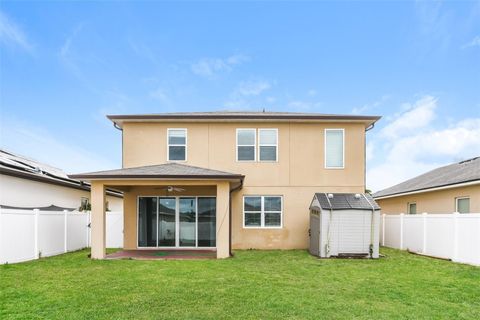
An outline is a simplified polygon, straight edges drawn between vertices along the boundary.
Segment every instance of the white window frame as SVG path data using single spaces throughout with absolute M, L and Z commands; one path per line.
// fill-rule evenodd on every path
M 243 218 L 243 228 L 246 229 L 282 229 L 283 227 L 284 202 L 283 196 L 281 195 L 244 195 L 242 200 Z M 261 209 L 260 213 L 261 219 L 261 225 L 259 226 L 246 226 L 245 223 L 245 212 L 258 212 L 256 211 L 245 211 L 245 198 L 249 198 L 247 197 L 260 197 L 261 199 Z M 280 211 L 269 211 L 265 212 L 264 207 L 264 198 L 267 197 L 279 197 L 281 201 L 281 206 Z M 271 213 L 269 212 L 273 212 L 275 213 L 280 212 L 280 226 L 265 226 L 265 213 Z
M 407 205 L 407 214 L 417 214 L 418 212 L 417 207 L 417 203 L 415 202 L 408 202 Z M 410 206 L 414 204 L 415 206 L 415 211 L 416 211 L 415 213 L 411 213 L 411 211 Z
M 259 128 L 258 131 L 258 161 L 261 162 L 278 162 L 278 156 L 279 152 L 278 150 L 279 146 L 278 133 L 278 128 Z M 260 157 L 260 147 L 263 146 L 275 146 L 276 148 L 276 160 L 261 160 Z M 276 144 L 261 144 L 260 140 L 261 132 L 262 131 L 275 131 L 276 137 Z
M 167 161 L 172 162 L 186 162 L 188 158 L 188 132 L 187 128 L 167 128 Z M 174 131 L 174 130 L 178 131 L 179 130 L 184 130 L 185 132 L 185 144 L 170 144 L 169 141 L 169 135 L 170 131 Z M 184 146 L 185 148 L 185 159 L 183 160 L 170 160 L 170 151 L 169 153 L 170 146 Z
M 324 168 L 327 169 L 340 169 L 340 170 L 345 168 L 345 129 L 343 128 L 326 128 L 324 131 Z M 342 131 L 342 166 L 340 167 L 331 167 L 327 166 L 327 132 L 330 131 Z
M 463 196 L 461 197 L 456 197 L 455 200 L 455 212 L 458 212 L 459 214 L 458 207 L 458 200 L 467 199 L 469 200 L 469 208 L 470 206 L 470 196 Z M 463 214 L 465 214 L 464 212 Z
M 236 162 L 256 162 L 257 160 L 257 129 L 255 128 L 237 128 L 236 131 Z M 238 138 L 238 133 L 241 131 L 253 131 L 254 133 L 254 144 L 252 145 L 244 145 L 246 144 L 239 145 Z M 240 146 L 246 146 L 250 147 L 253 146 L 254 148 L 254 159 L 252 160 L 239 160 L 238 155 L 238 150 Z

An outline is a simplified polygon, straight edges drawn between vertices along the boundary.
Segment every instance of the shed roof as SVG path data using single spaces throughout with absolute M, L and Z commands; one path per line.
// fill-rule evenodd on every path
M 379 198 L 389 196 L 401 195 L 405 193 L 419 191 L 427 190 L 432 188 L 452 186 L 453 187 L 458 184 L 478 181 L 480 184 L 480 157 L 477 157 L 470 159 L 438 168 L 393 186 L 377 192 L 372 196 L 375 198 Z
M 358 194 L 361 196 L 357 198 L 355 193 L 320 193 L 316 193 L 314 197 L 318 202 L 318 206 L 322 209 L 327 210 L 346 210 L 351 209 L 368 210 L 372 210 L 372 205 L 375 210 L 380 210 L 380 208 L 370 194 Z M 334 197 L 329 198 L 328 195 L 330 194 Z
M 238 179 L 243 180 L 244 176 L 240 174 L 233 173 L 211 169 L 176 163 L 164 163 L 166 164 L 153 165 L 104 171 L 85 173 L 70 175 L 71 178 L 88 180 L 95 179 L 116 179 L 120 178 L 129 179 L 143 179 L 147 178 L 168 179 Z

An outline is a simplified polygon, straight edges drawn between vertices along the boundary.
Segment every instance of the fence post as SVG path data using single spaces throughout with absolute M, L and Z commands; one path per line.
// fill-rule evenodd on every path
M 67 225 L 68 227 L 67 218 L 68 220 L 67 212 L 68 212 L 67 210 L 63 210 L 64 214 L 64 251 L 66 254 L 67 250 Z
M 404 225 L 403 227 L 404 221 L 404 213 L 400 213 L 400 250 L 403 250 L 403 245 L 404 241 L 403 237 L 403 233 Z
M 382 217 L 382 246 L 385 246 L 385 224 L 386 214 L 384 213 Z
M 35 209 L 33 210 L 34 214 L 34 259 L 39 259 L 39 243 L 38 245 L 39 239 L 39 233 L 38 229 L 39 217 L 39 209 Z
M 458 219 L 459 213 L 457 212 L 455 212 L 452 214 L 454 230 L 453 233 L 453 248 L 452 261 L 457 261 L 458 253 Z
M 422 215 L 423 232 L 422 253 L 425 254 L 427 253 L 427 212 L 423 212 Z
M 3 262 L 2 253 L 2 229 L 3 231 L 2 223 L 2 210 L 0 207 L 0 264 L 4 263 Z
M 90 233 L 91 227 L 90 229 L 91 218 L 91 214 L 90 212 L 86 212 L 86 218 L 87 222 L 86 227 L 86 247 L 90 247 Z

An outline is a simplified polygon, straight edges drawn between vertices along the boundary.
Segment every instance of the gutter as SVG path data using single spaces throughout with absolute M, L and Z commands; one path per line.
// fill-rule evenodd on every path
M 448 184 L 435 187 L 420 189 L 409 191 L 391 194 L 386 195 L 382 196 L 377 196 L 373 195 L 372 197 L 376 200 L 380 200 L 385 199 L 392 198 L 409 195 L 423 193 L 436 191 L 440 190 L 451 189 L 461 187 L 476 185 L 480 184 L 480 179 L 477 179 L 465 182 Z
M 243 188 L 243 185 L 244 179 L 242 178 L 239 185 L 231 190 L 230 189 L 229 196 L 229 256 L 231 257 L 233 256 L 232 249 L 232 193 L 239 190 Z

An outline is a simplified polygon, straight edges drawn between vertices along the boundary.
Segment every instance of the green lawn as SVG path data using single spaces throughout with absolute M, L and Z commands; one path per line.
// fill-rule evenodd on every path
M 90 261 L 86 250 L 26 263 L 0 266 L 0 319 L 20 318 L 25 319 L 37 318 L 60 319 L 126 318 L 229 319 L 260 319 L 379 318 L 390 319 L 395 318 L 480 319 L 480 268 L 412 255 L 391 249 L 381 249 L 387 257 L 377 260 L 320 260 L 311 256 L 305 251 L 237 251 L 234 258 L 225 260 L 167 261 L 140 261 L 128 260 Z

